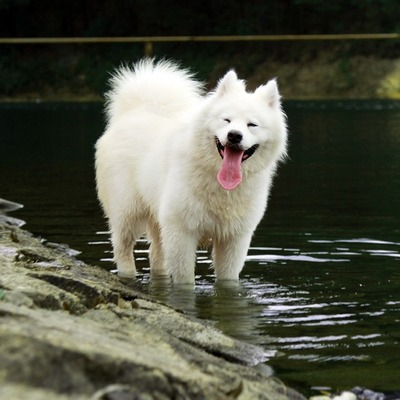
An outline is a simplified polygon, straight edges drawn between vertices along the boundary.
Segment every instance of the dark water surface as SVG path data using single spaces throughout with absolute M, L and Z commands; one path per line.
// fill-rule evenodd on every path
M 161 282 L 150 283 L 146 245 L 140 245 L 136 253 L 141 269 L 140 280 L 144 290 L 198 317 L 213 320 L 216 326 L 228 334 L 271 349 L 270 363 L 283 380 L 305 392 L 312 386 L 329 386 L 335 389 L 347 389 L 359 385 L 382 391 L 400 390 L 400 102 L 346 102 L 289 102 L 285 105 L 290 127 L 290 160 L 280 168 L 272 193 L 266 217 L 257 231 L 238 287 L 215 286 L 208 253 L 199 250 L 195 292 L 175 289 Z M 0 108 L 0 196 L 24 204 L 24 208 L 12 215 L 27 221 L 27 229 L 52 241 L 66 243 L 80 251 L 82 260 L 112 269 L 107 230 L 95 196 L 93 165 L 93 146 L 105 125 L 100 104 L 2 104 Z

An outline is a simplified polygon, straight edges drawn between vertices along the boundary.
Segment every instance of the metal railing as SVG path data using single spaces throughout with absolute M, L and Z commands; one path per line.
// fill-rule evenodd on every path
M 329 34 L 289 35 L 237 35 L 215 36 L 171 36 L 121 37 L 59 37 L 17 38 L 0 38 L 0 45 L 40 45 L 63 44 L 90 44 L 113 43 L 140 43 L 144 44 L 144 54 L 150 56 L 153 54 L 153 47 L 154 43 L 179 42 L 250 42 L 293 41 L 328 41 L 351 40 L 396 40 L 400 39 L 400 33 L 373 33 L 369 34 Z

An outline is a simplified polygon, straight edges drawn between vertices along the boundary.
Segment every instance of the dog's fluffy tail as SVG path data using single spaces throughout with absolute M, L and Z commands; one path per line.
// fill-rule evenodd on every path
M 109 123 L 123 114 L 139 107 L 145 107 L 149 110 L 158 113 L 169 115 L 179 112 L 198 101 L 203 91 L 202 84 L 198 81 L 194 79 L 192 74 L 188 70 L 179 68 L 178 65 L 170 61 L 160 61 L 156 63 L 153 59 L 145 59 L 135 64 L 131 68 L 126 66 L 117 70 L 110 80 L 111 90 L 106 94 L 107 104 L 106 111 Z

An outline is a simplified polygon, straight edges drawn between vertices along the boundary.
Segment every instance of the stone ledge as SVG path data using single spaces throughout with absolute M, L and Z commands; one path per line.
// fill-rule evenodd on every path
M 73 251 L 64 246 L 46 246 L 40 239 L 17 227 L 10 225 L 3 220 L 0 224 L 0 380 L 0 399 L 79 399 L 91 399 L 95 400 L 118 399 L 263 399 L 280 400 L 305 398 L 270 375 L 270 369 L 262 364 L 268 354 L 261 348 L 232 339 L 206 323 L 190 318 L 168 306 L 155 301 L 101 268 L 85 264 L 73 257 Z

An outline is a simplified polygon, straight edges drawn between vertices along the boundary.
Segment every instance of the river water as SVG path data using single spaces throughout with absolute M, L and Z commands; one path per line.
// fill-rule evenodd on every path
M 345 390 L 358 385 L 381 391 L 400 390 L 400 102 L 371 101 L 315 102 L 285 102 L 290 128 L 290 158 L 280 169 L 273 188 L 266 216 L 257 231 L 238 288 L 215 285 L 208 251 L 199 251 L 195 292 L 177 290 L 161 282 L 150 282 L 147 246 L 140 242 L 136 254 L 141 271 L 138 278 L 141 287 L 155 297 L 182 309 L 193 316 L 210 320 L 225 333 L 266 347 L 270 352 L 269 364 L 284 381 L 306 393 L 315 385 Z M 93 147 L 104 126 L 101 104 L 49 104 L 0 104 L 0 196 L 25 205 L 12 216 L 27 220 L 26 228 L 50 241 L 65 243 L 82 252 L 80 259 L 112 269 L 110 248 L 106 226 L 96 199 L 93 169 Z

